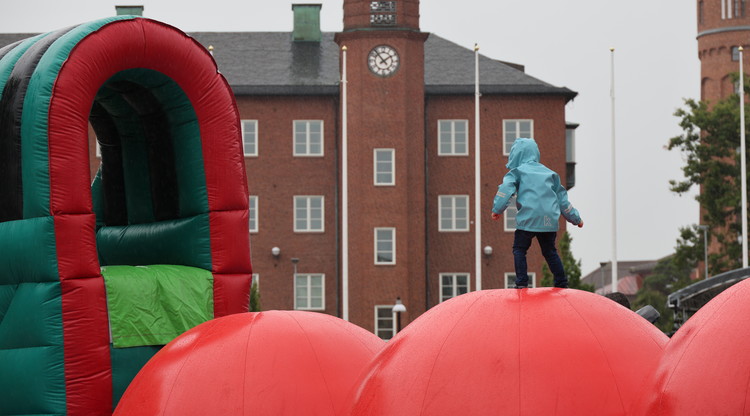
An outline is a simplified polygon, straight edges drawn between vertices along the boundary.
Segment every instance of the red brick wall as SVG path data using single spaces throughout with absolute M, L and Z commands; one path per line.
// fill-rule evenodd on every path
M 474 219 L 474 141 L 475 133 L 474 96 L 428 96 L 427 105 L 428 194 L 429 216 L 427 220 L 429 244 L 428 256 L 431 306 L 439 302 L 439 273 L 468 272 L 471 276 L 471 290 L 476 290 L 474 223 L 468 232 L 438 232 L 438 195 L 469 195 L 470 217 Z M 504 231 L 503 219 L 496 222 L 491 220 L 490 211 L 495 193 L 506 172 L 507 156 L 503 156 L 503 119 L 534 119 L 534 136 L 540 147 L 542 163 L 559 173 L 565 184 L 565 140 L 564 99 L 553 97 L 490 96 L 484 95 L 480 102 L 482 197 L 481 195 L 482 247 L 489 245 L 494 249 L 491 256 L 482 256 L 482 289 L 504 288 L 504 273 L 514 273 L 512 250 L 513 232 Z M 438 123 L 439 119 L 461 119 L 469 121 L 469 156 L 438 156 Z M 544 261 L 535 243 L 528 256 L 529 271 L 537 274 L 537 284 L 541 282 L 541 266 Z M 566 228 L 561 220 L 560 233 Z
M 298 273 L 325 273 L 325 313 L 337 314 L 338 279 L 337 258 L 337 177 L 338 97 L 238 97 L 238 106 L 241 118 L 258 120 L 258 157 L 245 157 L 248 180 L 249 194 L 258 196 L 259 231 L 250 235 L 253 270 L 260 275 L 261 301 L 264 309 L 294 309 L 294 270 L 291 258 L 299 258 Z M 324 195 L 325 233 L 294 233 L 293 199 L 295 195 Z M 324 136 L 324 157 L 293 157 L 293 120 L 323 120 Z M 282 249 L 279 258 L 272 256 L 271 249 L 274 245 Z

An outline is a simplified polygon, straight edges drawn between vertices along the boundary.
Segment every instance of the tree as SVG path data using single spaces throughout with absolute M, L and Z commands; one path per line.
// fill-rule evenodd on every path
M 674 311 L 667 308 L 667 298 L 669 294 L 692 283 L 690 276 L 692 270 L 695 266 L 695 261 L 678 247 L 676 253 L 659 261 L 651 274 L 645 277 L 642 288 L 637 292 L 636 297 L 632 305 L 632 310 L 637 310 L 647 305 L 653 306 L 660 314 L 660 319 L 654 324 L 664 332 L 668 333 L 674 331 Z
M 568 284 L 570 288 L 578 289 L 593 292 L 595 288 L 591 285 L 581 283 L 581 261 L 575 259 L 571 250 L 572 237 L 566 230 L 561 237 L 558 245 L 558 249 L 568 280 Z M 541 282 L 541 286 L 553 286 L 553 276 L 545 262 L 542 268 L 542 272 L 543 278 Z
M 727 98 L 718 102 L 711 106 L 706 102 L 700 102 L 690 99 L 685 99 L 685 108 L 678 109 L 675 114 L 679 119 L 683 133 L 669 140 L 668 149 L 681 151 L 686 162 L 682 169 L 685 178 L 680 181 L 670 180 L 670 189 L 677 194 L 683 194 L 696 185 L 702 188 L 696 200 L 700 203 L 703 223 L 709 227 L 710 239 L 716 240 L 715 251 L 709 256 L 709 268 L 715 274 L 740 267 L 741 259 L 741 247 L 737 237 L 741 234 L 740 174 L 739 151 L 740 132 L 739 95 L 733 94 Z M 680 230 L 682 239 L 678 246 L 689 250 L 682 250 L 685 255 L 696 257 L 695 251 L 703 247 L 700 234 L 695 226 Z
M 260 294 L 257 281 L 253 281 L 251 286 L 250 297 L 250 308 L 249 308 L 251 312 L 261 312 L 261 305 Z

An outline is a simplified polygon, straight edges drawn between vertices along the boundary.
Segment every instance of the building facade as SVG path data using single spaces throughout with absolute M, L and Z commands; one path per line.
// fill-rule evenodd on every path
M 565 106 L 577 93 L 527 75 L 523 67 L 479 55 L 480 93 L 481 218 L 475 218 L 475 51 L 419 29 L 420 2 L 416 0 L 367 1 L 343 0 L 344 18 L 340 33 L 320 32 L 320 4 L 293 4 L 294 32 L 202 32 L 189 34 L 210 50 L 235 94 L 243 129 L 243 147 L 250 194 L 250 232 L 253 272 L 258 285 L 263 309 L 292 309 L 318 311 L 342 317 L 386 339 L 396 334 L 398 321 L 404 326 L 431 307 L 467 291 L 513 287 L 514 271 L 512 251 L 515 209 L 512 205 L 499 223 L 490 220 L 491 201 L 505 173 L 509 149 L 517 137 L 534 137 L 539 144 L 543 163 L 560 174 L 568 189 L 574 185 L 573 143 L 576 124 L 565 122 Z M 540 285 L 543 259 L 536 245 L 529 252 L 530 285 Z M 481 219 L 481 281 L 477 277 L 475 234 Z M 91 141 L 92 175 L 98 168 L 96 141 Z M 392 310 L 398 297 L 407 310 L 397 316 Z M 13 35 L 0 35 L 0 45 L 11 43 Z M 342 81 L 346 64 L 346 89 Z

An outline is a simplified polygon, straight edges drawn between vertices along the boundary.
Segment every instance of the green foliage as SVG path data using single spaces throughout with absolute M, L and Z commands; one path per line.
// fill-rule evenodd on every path
M 685 107 L 677 110 L 674 115 L 679 117 L 682 134 L 670 139 L 667 149 L 681 151 L 685 164 L 682 168 L 684 179 L 670 181 L 670 190 L 682 195 L 694 186 L 700 186 L 700 192 L 695 198 L 701 204 L 702 223 L 708 227 L 708 243 L 716 239 L 715 251 L 708 256 L 709 273 L 713 275 L 740 267 L 741 249 L 738 239 L 741 230 L 740 185 L 740 128 L 739 95 L 734 94 L 714 104 L 685 99 Z M 635 310 L 650 304 L 662 314 L 656 325 L 664 332 L 671 332 L 674 328 L 674 313 L 667 308 L 667 295 L 692 283 L 691 272 L 704 257 L 705 244 L 703 232 L 698 225 L 681 228 L 674 255 L 660 260 L 652 273 L 644 279 L 644 283 L 632 305 Z
M 566 230 L 561 237 L 558 244 L 558 251 L 562 261 L 568 280 L 569 287 L 571 288 L 593 292 L 595 288 L 591 285 L 581 283 L 581 261 L 574 258 L 571 248 L 572 238 Z M 545 263 L 542 268 L 543 279 L 539 285 L 545 287 L 553 286 L 553 276 L 549 269 L 548 265 Z
M 685 108 L 678 109 L 675 114 L 679 119 L 683 133 L 669 140 L 668 149 L 680 151 L 685 161 L 683 168 L 684 179 L 680 181 L 670 180 L 670 188 L 674 193 L 683 194 L 696 185 L 702 188 L 696 198 L 702 209 L 702 223 L 708 225 L 710 238 L 716 240 L 718 251 L 709 256 L 709 267 L 711 275 L 740 267 L 741 249 L 738 237 L 741 232 L 740 155 L 740 130 L 739 95 L 733 94 L 710 107 L 708 103 L 689 99 L 685 100 Z M 702 237 L 702 232 L 696 237 L 697 228 L 681 230 L 681 238 L 678 242 L 678 246 L 687 245 L 695 249 L 699 245 L 702 250 L 703 243 L 696 240 Z
M 661 315 L 656 324 L 663 332 L 671 332 L 674 328 L 674 312 L 667 308 L 667 296 L 671 293 L 692 283 L 690 275 L 695 265 L 695 260 L 691 259 L 690 252 L 683 252 L 679 247 L 676 254 L 660 260 L 654 269 L 653 273 L 645 277 L 642 288 L 638 292 L 632 306 L 632 310 L 637 310 L 647 305 L 653 306 Z
M 253 281 L 251 286 L 250 297 L 250 308 L 249 308 L 251 312 L 261 312 L 261 296 L 258 287 L 257 281 Z

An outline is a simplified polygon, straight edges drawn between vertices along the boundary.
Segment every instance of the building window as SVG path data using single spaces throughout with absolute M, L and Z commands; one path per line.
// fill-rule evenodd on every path
M 395 238 L 396 230 L 395 228 L 374 228 L 374 234 L 375 256 L 374 261 L 376 265 L 391 265 L 396 264 L 395 249 L 396 242 Z
M 439 231 L 443 232 L 462 231 L 469 231 L 469 199 L 468 195 L 441 195 L 439 198 Z
M 514 273 L 505 273 L 505 288 L 515 288 L 515 284 L 516 274 Z M 528 275 L 529 278 L 528 285 L 529 288 L 536 288 L 536 274 L 533 272 L 529 272 Z
M 325 305 L 324 287 L 325 285 L 324 274 L 295 274 L 295 310 L 325 310 Z
M 733 46 L 731 49 L 731 59 L 736 62 L 739 61 L 739 47 L 737 46 Z
M 253 273 L 252 275 L 251 286 L 255 285 L 257 291 L 258 289 L 259 291 L 259 274 L 257 273 Z
M 323 156 L 323 120 L 294 120 L 294 156 Z
M 721 0 L 721 18 L 726 19 L 741 18 L 745 16 L 745 0 Z M 702 16 L 702 1 L 699 5 L 699 23 L 703 23 Z
M 258 232 L 258 196 L 249 196 L 249 232 L 254 232 L 252 233 Z
M 468 293 L 469 289 L 469 273 L 440 273 L 440 290 L 441 295 L 440 302 L 445 301 L 453 297 Z
M 294 232 L 324 232 L 324 196 L 294 196 Z
M 258 124 L 257 120 L 241 120 L 241 125 L 243 144 L 243 150 L 244 156 L 249 157 L 254 156 L 258 156 L 258 145 L 257 141 L 258 137 Z
M 702 25 L 705 23 L 704 16 L 704 1 L 700 0 L 698 4 L 698 23 Z
M 509 155 L 513 144 L 517 138 L 533 138 L 533 120 L 527 119 L 521 119 L 517 120 L 504 120 L 504 131 L 503 135 L 504 139 L 504 155 Z
M 393 305 L 375 305 L 375 334 L 382 339 L 387 341 L 394 337 L 396 333 Z
M 445 156 L 468 155 L 468 122 L 465 120 L 438 120 L 438 155 Z
M 504 227 L 505 231 L 512 232 L 516 230 L 517 226 L 516 218 L 518 211 L 516 204 L 516 196 L 513 196 L 510 200 L 507 208 L 504 213 Z
M 395 185 L 395 149 L 374 149 L 374 185 L 379 186 L 390 186 Z

